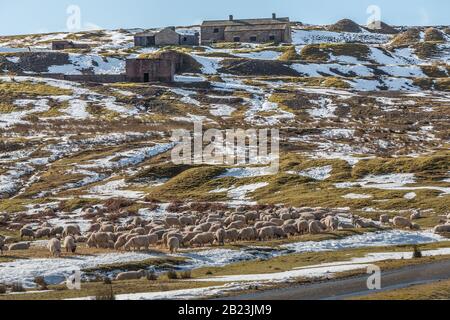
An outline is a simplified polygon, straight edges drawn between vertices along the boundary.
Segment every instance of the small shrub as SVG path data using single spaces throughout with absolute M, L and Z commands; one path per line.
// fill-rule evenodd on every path
M 208 275 L 212 275 L 213 273 L 210 271 L 208 271 L 204 274 Z
M 189 270 L 184 271 L 180 272 L 180 278 L 183 279 L 190 279 L 192 278 L 191 273 L 191 271 Z
M 416 244 L 413 248 L 413 258 L 418 259 L 418 258 L 422 258 L 422 253 L 420 249 L 419 249 L 417 245 Z
M 40 276 L 39 277 L 35 277 L 34 281 L 38 286 L 40 290 L 48 290 L 48 286 L 44 278 Z
M 177 274 L 174 270 L 171 270 L 166 273 L 168 279 L 173 280 L 178 279 L 178 275 Z
M 95 296 L 95 300 L 108 301 L 115 300 L 115 296 L 113 290 L 112 285 L 110 286 L 108 286 L 103 289 L 98 291 Z
M 14 282 L 11 287 L 11 292 L 25 292 L 25 290 L 23 286 L 22 282 L 18 281 L 16 282 Z

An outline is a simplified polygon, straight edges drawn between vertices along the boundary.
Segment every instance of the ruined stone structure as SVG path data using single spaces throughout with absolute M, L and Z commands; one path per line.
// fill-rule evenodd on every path
M 276 14 L 272 14 L 272 18 L 262 19 L 235 19 L 231 14 L 228 20 L 204 21 L 201 27 L 201 44 L 206 45 L 217 42 L 243 42 L 264 43 L 268 42 L 283 43 L 292 43 L 290 22 L 289 18 L 277 18 Z
M 142 59 L 136 58 L 138 59 L 128 59 L 126 62 L 126 72 L 127 80 L 131 82 L 173 82 L 174 78 L 175 70 L 175 64 L 172 60 L 156 58 L 148 58 Z
M 134 40 L 135 46 L 140 47 L 162 46 L 171 45 L 199 45 L 199 33 L 191 34 L 185 34 L 187 35 L 180 34 L 175 31 L 175 27 L 168 27 L 158 31 L 152 31 L 141 33 L 139 33 L 134 36 Z
M 56 41 L 52 41 L 52 50 L 56 50 L 75 49 L 88 49 L 91 47 L 87 44 L 75 43 L 71 41 L 63 40 L 54 40 Z
M 157 52 L 150 56 L 144 57 L 139 57 L 135 59 L 128 59 L 126 62 L 126 70 L 127 80 L 131 82 L 173 82 L 175 73 L 184 71 L 192 63 L 189 56 L 174 50 L 167 50 L 165 51 Z

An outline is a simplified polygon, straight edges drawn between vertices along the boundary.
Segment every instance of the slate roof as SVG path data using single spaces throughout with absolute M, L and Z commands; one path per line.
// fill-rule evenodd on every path
M 269 25 L 287 24 L 290 20 L 286 16 L 282 18 L 278 18 L 274 19 L 270 18 L 254 19 L 245 19 L 223 20 L 214 20 L 204 21 L 202 24 L 203 27 L 209 27 L 220 26 L 224 27 L 235 26 L 246 26 Z

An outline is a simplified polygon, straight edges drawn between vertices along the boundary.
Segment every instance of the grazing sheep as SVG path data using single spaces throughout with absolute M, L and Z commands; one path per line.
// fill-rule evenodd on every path
M 297 227 L 294 225 L 290 224 L 286 224 L 281 227 L 283 231 L 286 235 L 291 236 L 295 235 L 297 232 Z
M 273 218 L 269 220 L 271 221 L 269 222 L 271 222 L 278 226 L 282 226 L 284 224 L 284 220 L 277 218 Z
M 296 224 L 298 234 L 304 234 L 308 232 L 309 230 L 309 225 L 308 221 L 300 219 L 301 220 L 298 220 Z
M 225 230 L 226 235 L 225 238 L 228 242 L 236 242 L 238 240 L 239 236 L 239 231 L 236 229 L 229 229 Z
M 239 221 L 235 221 L 231 223 L 227 226 L 227 229 L 241 229 L 245 227 L 246 225 L 244 221 L 238 220 Z
M 189 244 L 189 242 L 198 234 L 202 232 L 187 232 L 183 234 L 183 238 L 182 243 L 184 245 Z
M 393 218 L 393 225 L 398 228 L 411 228 L 411 222 L 406 218 L 399 216 L 397 216 Z
M 264 224 L 266 223 L 263 221 L 259 221 L 255 223 L 254 226 L 256 229 L 260 229 L 265 226 Z
M 194 223 L 194 221 L 192 217 L 190 216 L 182 216 L 177 220 L 179 220 L 179 224 L 183 226 L 193 225 Z
M 94 223 L 96 224 L 93 224 L 89 227 L 88 232 L 98 232 L 100 230 L 101 226 L 99 223 Z
M 246 224 L 247 223 L 258 220 L 259 216 L 257 212 L 249 212 L 245 213 Z
M 138 227 L 138 228 L 133 229 L 129 232 L 141 235 L 143 235 L 147 234 L 147 233 L 146 229 L 142 227 Z
M 274 232 L 273 227 L 264 227 L 260 229 L 258 233 L 258 239 L 261 240 L 269 240 L 273 239 L 274 235 Z
M 179 226 L 180 224 L 179 218 L 175 216 L 169 216 L 164 219 L 164 220 L 166 224 L 170 227 L 175 226 Z
M 96 233 L 92 233 L 86 243 L 90 248 L 94 247 L 99 248 L 110 248 L 110 243 L 109 245 L 110 237 L 108 233 L 100 232 L 94 232 Z
M 142 278 L 146 276 L 147 275 L 147 271 L 143 270 L 138 270 L 140 271 L 133 271 L 123 272 L 118 274 L 115 279 L 116 281 L 131 280 L 137 280 Z
M 256 230 L 252 227 L 248 227 L 241 230 L 240 229 L 239 236 L 239 240 L 246 241 L 251 241 L 256 239 Z
M 274 227 L 270 227 L 273 229 L 274 235 L 278 238 L 285 238 L 287 236 L 285 232 L 283 231 L 282 227 L 276 226 Z
M 215 235 L 213 233 L 205 232 L 203 233 L 198 234 L 190 241 L 190 245 L 193 246 L 197 245 L 199 246 L 203 246 L 209 243 L 211 245 L 213 245 L 215 239 Z
M 168 246 L 171 253 L 176 253 L 180 246 L 180 242 L 178 238 L 176 237 L 172 237 L 168 239 Z
M 35 234 L 33 230 L 23 227 L 25 228 L 20 229 L 20 238 L 23 239 L 23 237 L 26 237 L 34 239 L 35 238 Z
M 116 250 L 120 250 L 120 248 L 121 248 L 126 244 L 127 240 L 127 234 L 126 234 L 119 236 L 119 237 L 116 241 L 114 245 L 114 249 Z
M 389 215 L 385 214 L 384 214 L 382 215 L 381 215 L 379 220 L 381 224 L 382 223 L 388 223 L 389 221 Z
M 450 233 L 450 224 L 441 224 L 443 225 L 438 225 L 434 227 L 433 231 L 438 234 L 441 233 Z
M 194 231 L 206 232 L 211 228 L 212 224 L 212 223 L 207 222 L 209 223 L 204 223 L 200 224 L 194 228 Z
M 379 227 L 374 221 L 366 219 L 355 219 L 354 222 L 355 226 L 359 228 L 379 228 Z
M 149 237 L 147 236 L 136 236 L 132 238 L 124 245 L 124 249 L 127 251 L 133 249 L 136 251 L 140 251 L 142 247 L 143 248 L 146 250 L 148 250 L 150 245 Z
M 55 238 L 49 240 L 47 246 L 47 247 L 50 252 L 52 256 L 56 257 L 60 257 L 61 255 L 61 243 L 59 239 Z
M 21 242 L 17 243 L 13 243 L 9 245 L 8 249 L 9 251 L 24 250 L 28 250 L 30 247 L 30 243 L 26 242 Z
M 289 213 L 284 213 L 280 214 L 280 219 L 283 220 L 288 220 L 292 219 L 292 215 Z
M 77 247 L 74 240 L 73 236 L 66 236 L 64 240 L 63 245 L 66 250 L 67 253 L 72 252 L 70 253 L 75 253 Z
M 323 231 L 322 226 L 320 222 L 316 220 L 312 220 L 314 221 L 310 221 L 308 227 L 310 235 L 311 234 L 318 234 L 322 232 Z
M 215 234 L 215 239 L 218 244 L 223 246 L 225 242 L 226 236 L 227 236 L 226 231 L 222 228 L 218 230 L 217 230 Z
M 43 238 L 46 237 L 50 238 L 51 234 L 51 228 L 47 227 L 39 229 L 35 232 L 35 237 L 39 239 L 39 238 Z
M 183 237 L 184 238 L 182 234 L 177 231 L 172 231 L 165 233 L 163 236 L 163 244 L 167 247 L 169 247 L 168 240 L 172 237 L 176 237 L 179 241 L 180 245 L 183 241 Z
M 417 211 L 413 212 L 410 216 L 410 220 L 416 220 L 422 218 L 420 211 Z
M 353 229 L 355 226 L 353 224 L 346 222 L 340 221 L 338 227 L 338 229 L 342 230 L 349 229 Z
M 71 235 L 81 235 L 80 229 L 78 225 L 67 225 L 66 227 L 65 225 L 63 232 L 62 231 L 62 236 L 65 237 Z
M 101 224 L 100 232 L 114 232 L 114 226 L 111 224 L 103 224 L 102 226 Z
M 133 225 L 136 227 L 144 225 L 143 224 L 143 219 L 140 217 L 134 217 L 131 223 Z
M 53 227 L 51 230 L 51 236 L 55 236 L 60 235 L 63 233 L 64 229 L 62 226 L 56 226 L 58 227 Z
M 316 215 L 314 213 L 308 212 L 304 212 L 300 214 L 300 218 L 302 218 L 304 220 L 314 220 L 316 219 Z
M 337 230 L 338 228 L 339 223 L 339 219 L 333 216 L 328 216 L 324 219 L 324 223 L 327 229 L 333 231 Z

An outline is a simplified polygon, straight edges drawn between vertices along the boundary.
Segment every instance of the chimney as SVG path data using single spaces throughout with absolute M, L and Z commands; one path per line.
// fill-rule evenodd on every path
M 276 13 L 272 13 L 272 19 L 276 20 L 274 19 L 278 18 L 276 17 Z
M 233 15 L 229 15 L 229 20 L 231 21 L 235 20 L 234 19 Z

